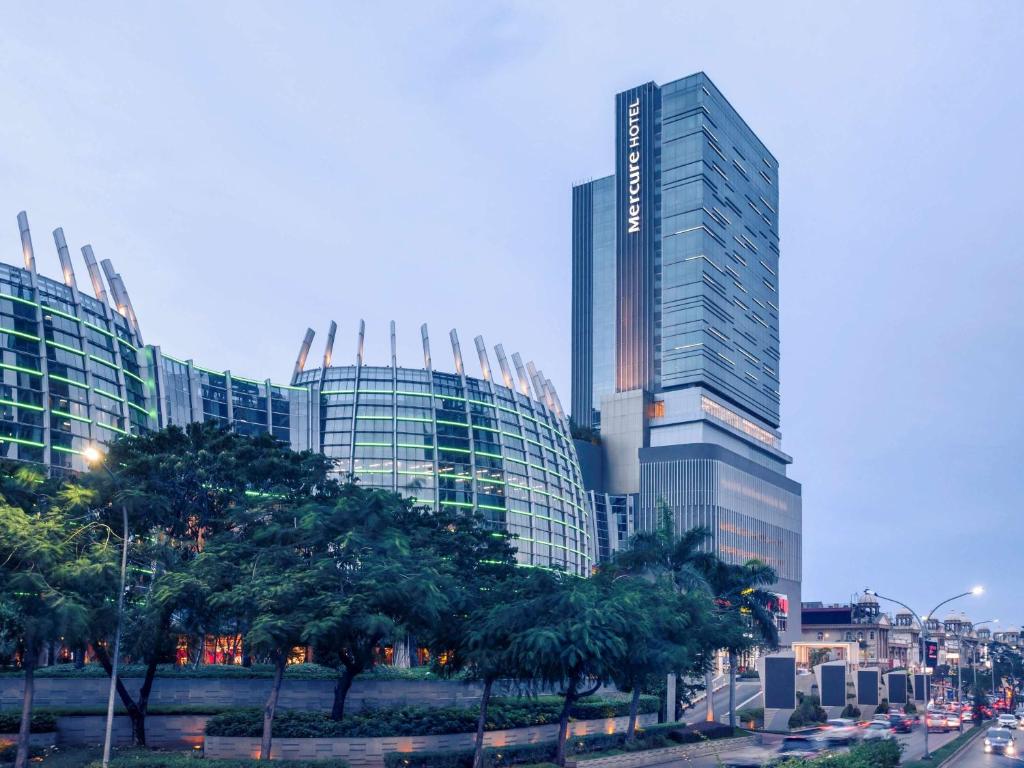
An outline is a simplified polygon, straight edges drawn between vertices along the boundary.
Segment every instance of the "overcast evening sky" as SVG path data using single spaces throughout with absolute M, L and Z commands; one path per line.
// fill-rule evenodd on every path
M 353 359 L 358 319 L 367 320 L 367 362 L 387 364 L 387 321 L 397 320 L 402 363 L 420 365 L 418 325 L 429 322 L 436 361 L 450 361 L 446 333 L 455 326 L 467 351 L 476 333 L 536 361 L 569 404 L 570 185 L 613 170 L 613 94 L 634 85 L 706 71 L 781 163 L 782 441 L 804 490 L 804 600 L 840 601 L 868 586 L 913 603 L 918 611 L 979 582 L 989 594 L 960 602 L 973 618 L 1024 623 L 1019 571 L 1024 532 L 1022 441 L 1024 222 L 1024 2 L 708 3 L 704 2 L 204 3 L 14 3 L 4 8 L 0 36 L 0 261 L 20 262 L 16 213 L 28 210 L 40 272 L 60 274 L 50 231 L 62 225 L 86 283 L 78 248 L 88 242 L 122 272 L 147 342 L 199 364 L 286 382 L 307 325 L 317 330 L 317 357 L 330 319 L 339 322 L 335 361 Z

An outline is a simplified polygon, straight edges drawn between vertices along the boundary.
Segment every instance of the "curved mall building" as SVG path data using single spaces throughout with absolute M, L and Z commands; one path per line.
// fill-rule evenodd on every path
M 98 264 L 90 245 L 81 248 L 92 296 L 80 289 L 62 229 L 52 232 L 63 279 L 55 280 L 39 275 L 26 214 L 18 215 L 24 265 L 0 264 L 0 456 L 63 471 L 85 469 L 81 452 L 89 445 L 178 423 L 215 421 L 244 434 L 270 433 L 296 450 L 317 450 L 336 460 L 339 472 L 352 473 L 363 484 L 392 490 L 430 506 L 474 510 L 517 536 L 518 558 L 523 565 L 560 567 L 583 576 L 591 571 L 593 520 L 566 418 L 549 379 L 514 353 L 509 361 L 500 345 L 493 348 L 498 368 L 493 372 L 483 338 L 474 339 L 481 377 L 467 376 L 457 333 L 450 332 L 454 371 L 434 369 L 426 326 L 422 326 L 423 367 L 398 367 L 395 350 L 395 327 L 391 325 L 391 366 L 363 365 L 363 325 L 360 321 L 356 360 L 339 366 L 332 360 L 337 325 L 330 324 L 320 366 L 307 366 L 315 333 L 307 330 L 288 385 L 204 367 L 143 342 L 135 312 L 123 281 L 108 259 Z

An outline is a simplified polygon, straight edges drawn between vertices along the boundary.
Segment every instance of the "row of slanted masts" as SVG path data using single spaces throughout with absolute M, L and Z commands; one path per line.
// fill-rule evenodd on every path
M 502 344 L 494 346 L 503 385 L 544 403 L 560 418 L 564 418 L 564 412 L 554 386 L 532 362 L 524 364 L 518 352 L 511 356 L 516 375 L 515 380 Z M 302 342 L 293 375 L 293 385 L 305 367 L 315 333 L 310 327 L 306 332 Z M 482 375 L 485 381 L 492 382 L 492 372 L 487 350 L 482 335 L 474 338 Z M 323 368 L 330 368 L 332 364 L 334 343 L 338 326 L 333 320 L 329 325 L 323 359 Z M 452 329 L 449 335 L 453 351 L 456 373 L 461 377 L 466 378 L 460 344 L 456 330 Z M 422 324 L 421 329 L 424 368 L 429 371 L 433 370 L 427 324 Z M 363 366 L 364 356 L 365 322 L 360 319 L 356 353 L 356 366 Z M 391 367 L 397 368 L 396 335 L 395 321 L 390 321 L 390 334 Z
M 105 304 L 109 303 L 108 295 L 104 285 L 104 276 L 113 298 L 113 305 L 117 312 L 129 321 L 137 337 L 141 340 L 137 318 L 120 274 L 115 271 L 110 260 L 106 258 L 98 265 L 91 245 L 86 244 L 81 249 L 96 299 Z M 62 228 L 59 227 L 52 232 L 65 285 L 74 290 L 78 290 L 76 278 L 69 251 Z M 25 268 L 36 275 L 36 261 L 26 212 L 22 211 L 17 216 L 21 240 Z

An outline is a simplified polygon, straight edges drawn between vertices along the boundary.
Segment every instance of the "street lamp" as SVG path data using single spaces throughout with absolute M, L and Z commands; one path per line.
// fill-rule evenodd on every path
M 126 569 L 129 544 L 129 533 L 127 507 L 122 501 L 121 507 L 123 522 L 123 538 L 120 573 L 120 586 L 118 597 L 117 619 L 113 655 L 111 662 L 111 676 L 108 700 L 102 763 L 103 768 L 108 768 L 111 750 L 112 729 L 116 688 L 117 683 L 123 618 L 123 606 L 126 581 Z M 83 452 L 83 457 L 89 467 L 100 468 L 106 471 L 115 487 L 118 480 L 106 464 L 104 454 L 94 446 L 88 446 Z
M 921 626 L 921 638 L 919 648 L 920 663 L 924 676 L 924 693 L 926 709 L 926 719 L 924 731 L 924 750 L 923 759 L 930 759 L 930 755 L 928 743 L 927 710 L 927 705 L 929 694 L 929 679 L 925 656 L 925 652 L 928 636 L 928 628 L 926 623 L 910 606 L 903 602 L 880 594 L 869 588 L 865 588 L 864 593 L 899 605 L 909 610 Z M 958 599 L 969 596 L 978 596 L 984 593 L 983 586 L 976 586 L 970 590 L 957 594 L 938 603 L 932 610 L 925 614 L 926 618 L 930 618 L 939 608 Z

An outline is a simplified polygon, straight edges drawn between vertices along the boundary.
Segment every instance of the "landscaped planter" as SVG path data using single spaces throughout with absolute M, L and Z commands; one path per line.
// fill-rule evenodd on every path
M 43 732 L 41 733 L 31 733 L 29 737 L 30 747 L 41 748 L 53 747 L 57 742 L 57 732 Z M 18 733 L 0 733 L 0 745 L 17 743 Z
M 189 748 L 202 744 L 204 731 L 209 715 L 161 715 L 151 714 L 146 717 L 145 724 L 147 746 L 171 749 Z M 57 742 L 62 746 L 82 746 L 102 743 L 104 739 L 106 718 L 102 715 L 63 715 L 57 717 Z M 118 747 L 132 744 L 132 730 L 130 718 L 125 715 L 117 715 L 114 719 L 112 731 L 112 743 Z
M 411 705 L 442 706 L 472 706 L 478 703 L 482 688 L 479 684 L 440 680 L 385 680 L 356 677 L 348 696 L 345 711 L 357 711 L 366 707 L 378 708 Z M 272 679 L 192 678 L 158 677 L 155 678 L 149 702 L 152 707 L 189 705 L 227 707 L 244 707 L 262 705 L 269 695 Z M 90 708 L 107 699 L 110 684 L 108 678 L 38 678 L 35 682 L 35 706 L 42 708 Z M 335 680 L 284 679 L 278 706 L 284 709 L 330 710 L 333 703 Z M 0 676 L 0 709 L 21 709 L 23 677 Z M 141 678 L 123 678 L 123 683 L 132 695 L 136 696 L 143 682 Z
M 392 752 L 415 752 L 471 749 L 476 741 L 474 732 L 442 735 L 350 738 L 273 738 L 271 754 L 272 759 L 307 760 L 335 758 L 345 759 L 353 768 L 383 768 L 385 755 Z M 500 747 L 553 741 L 557 738 L 558 724 L 484 732 L 484 744 L 488 747 Z M 238 759 L 259 756 L 261 738 L 206 736 L 204 748 L 205 756 L 211 758 Z M 602 719 L 572 721 L 569 725 L 569 737 L 575 737 L 602 733 L 609 734 L 624 731 L 628 725 L 628 716 Z M 638 725 L 649 725 L 657 722 L 657 713 L 638 715 Z

